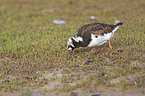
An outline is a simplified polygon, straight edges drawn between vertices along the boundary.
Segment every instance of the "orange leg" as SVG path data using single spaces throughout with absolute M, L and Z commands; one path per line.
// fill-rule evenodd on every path
M 92 52 L 94 52 L 92 51 L 96 48 L 94 46 L 90 52 L 83 52 L 87 54 L 88 54 Z
M 92 53 L 95 48 L 94 46 L 91 51 Z
M 111 51 L 112 49 L 112 47 L 109 39 L 108 41 L 110 49 Z

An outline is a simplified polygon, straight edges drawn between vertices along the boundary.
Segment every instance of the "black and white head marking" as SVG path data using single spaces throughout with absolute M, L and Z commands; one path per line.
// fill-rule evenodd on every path
M 71 38 L 72 38 L 72 37 L 68 39 L 67 44 L 67 50 L 68 50 L 72 51 L 74 47 L 75 47 Z
M 68 39 L 67 44 L 67 49 L 71 51 L 72 51 L 78 46 L 75 46 L 75 43 L 73 43 L 75 42 L 79 43 L 77 42 L 83 42 L 83 38 L 81 37 L 72 37 Z M 73 42 L 73 41 L 73 40 L 75 41 Z

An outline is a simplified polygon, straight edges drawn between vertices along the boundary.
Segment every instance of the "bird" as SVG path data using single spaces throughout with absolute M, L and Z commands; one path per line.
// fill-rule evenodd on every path
M 102 23 L 94 22 L 92 23 L 86 24 L 79 28 L 74 35 L 75 36 L 70 37 L 67 41 L 67 49 L 69 52 L 73 52 L 74 50 L 75 49 L 81 47 L 92 47 L 92 50 L 89 52 L 84 52 L 88 54 L 89 53 L 93 52 L 93 51 L 97 45 L 98 46 L 99 46 L 107 42 L 108 41 L 110 49 L 111 51 L 112 49 L 112 47 L 110 42 L 110 38 L 112 38 L 114 34 L 115 30 L 116 32 L 118 28 L 120 28 L 118 27 L 124 23 L 120 22 L 116 24 L 108 24 Z

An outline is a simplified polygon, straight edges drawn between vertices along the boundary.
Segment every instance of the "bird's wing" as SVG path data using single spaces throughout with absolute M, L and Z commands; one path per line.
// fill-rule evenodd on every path
M 112 32 L 113 29 L 115 29 L 116 25 L 112 25 L 101 23 L 89 23 L 91 24 L 87 24 L 78 29 L 78 31 L 77 32 L 82 35 L 85 33 L 83 32 L 89 32 L 96 35 L 96 36 L 100 34 L 102 35 L 106 33 Z
M 97 35 L 101 34 L 102 35 L 106 33 L 106 34 L 112 32 L 112 30 L 117 26 L 113 25 L 106 24 L 100 23 L 95 23 L 97 24 L 93 24 L 92 26 L 90 26 L 86 29 L 84 30 L 87 31 L 93 34 Z

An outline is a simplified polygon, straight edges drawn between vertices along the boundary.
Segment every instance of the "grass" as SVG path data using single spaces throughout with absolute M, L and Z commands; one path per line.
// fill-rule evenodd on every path
M 145 2 L 144 0 L 124 0 L 126 1 L 118 0 L 99 0 L 96 1 L 92 0 L 49 0 L 50 1 L 44 0 L 29 0 L 22 0 L 18 1 L 14 0 L 0 0 L 0 94 L 5 95 L 7 94 L 18 93 L 23 89 L 26 89 L 26 94 L 30 94 L 31 90 L 42 86 L 55 81 L 61 81 L 62 86 L 59 90 L 66 92 L 78 89 L 85 90 L 91 90 L 87 93 L 99 91 L 101 91 L 104 89 L 95 89 L 97 85 L 97 87 L 105 86 L 120 89 L 125 92 L 129 88 L 134 88 L 138 91 L 141 87 L 141 92 L 144 93 L 145 67 L 145 31 L 145 20 L 144 16 Z M 94 52 L 87 55 L 83 53 L 83 52 L 92 50 L 89 48 L 85 49 L 81 48 L 75 50 L 75 54 L 71 58 L 67 55 L 66 44 L 67 39 L 72 36 L 77 30 L 77 29 L 83 25 L 94 21 L 90 19 L 90 16 L 95 16 L 99 18 L 98 22 L 113 24 L 115 20 L 119 20 L 124 23 L 118 30 L 115 34 L 111 41 L 113 47 L 113 51 L 110 51 L 107 43 L 101 46 L 97 47 Z M 43 74 L 46 72 L 54 72 L 54 74 L 61 70 L 62 77 L 58 78 L 55 78 L 55 74 L 50 81 Z M 67 25 L 58 25 L 51 23 L 56 19 L 61 19 L 66 21 Z M 117 83 L 110 81 L 115 79 L 121 81 Z M 54 92 L 58 91 L 55 84 L 54 88 Z M 31 85 L 28 89 L 27 86 L 30 84 Z M 131 78 L 132 74 L 135 78 Z M 75 84 L 71 86 L 72 82 Z

